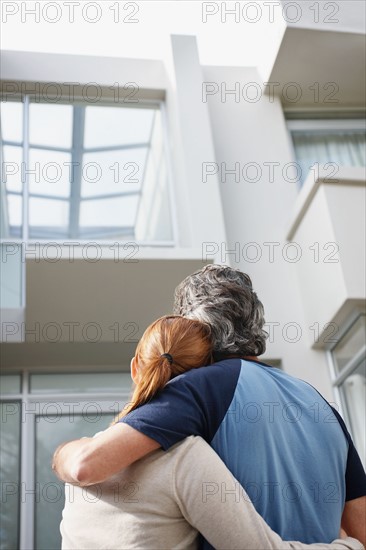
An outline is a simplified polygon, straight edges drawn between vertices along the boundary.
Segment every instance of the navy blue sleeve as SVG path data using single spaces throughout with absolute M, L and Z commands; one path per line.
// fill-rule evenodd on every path
M 211 365 L 191 370 L 171 380 L 166 386 L 162 392 L 149 402 L 139 407 L 124 417 L 119 421 L 127 424 L 158 442 L 165 451 L 178 442 L 191 435 L 200 436 L 210 443 L 219 427 L 232 401 L 240 372 L 241 363 L 240 359 L 230 359 Z
M 366 474 L 358 454 L 351 437 L 342 418 L 336 410 L 332 407 L 331 407 L 347 439 L 349 446 L 345 478 L 346 480 L 346 501 L 352 500 L 366 495 Z

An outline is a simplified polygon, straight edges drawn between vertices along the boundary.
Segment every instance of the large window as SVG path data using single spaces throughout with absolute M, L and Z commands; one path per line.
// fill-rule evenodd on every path
M 0 516 L 0 550 L 16 550 L 20 548 L 50 550 L 62 548 L 59 527 L 64 501 L 64 485 L 56 477 L 51 468 L 52 455 L 57 446 L 65 441 L 87 436 L 92 436 L 99 431 L 106 429 L 113 418 L 124 406 L 130 393 L 131 381 L 129 373 L 73 373 L 47 374 L 25 372 L 21 374 L 2 375 L 0 379 L 1 387 L 1 400 L 0 404 L 1 420 L 0 445 L 2 502 Z
M 159 102 L 124 104 L 98 103 L 40 103 L 27 96 L 20 102 L 1 101 L 1 173 L 2 216 L 1 239 L 69 240 L 126 241 L 173 243 L 172 213 L 166 155 L 165 126 L 163 122 L 163 104 Z
M 321 168 L 329 176 L 336 175 L 339 166 L 366 166 L 365 120 L 354 119 L 356 120 L 288 120 L 288 128 L 290 132 L 294 149 L 294 154 L 301 170 L 299 181 L 303 183 L 312 170 L 315 178 Z
M 366 467 L 366 419 L 365 415 L 366 405 L 366 315 L 359 315 L 343 334 L 337 343 L 332 349 L 330 353 L 332 365 L 332 377 L 335 388 L 342 407 L 342 411 L 349 429 L 353 437 L 355 445 L 360 455 L 365 467 Z

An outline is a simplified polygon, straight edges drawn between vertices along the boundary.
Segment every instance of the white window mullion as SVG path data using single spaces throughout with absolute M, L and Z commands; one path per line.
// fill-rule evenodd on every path
M 326 356 L 330 371 L 333 388 L 335 403 L 338 407 L 338 411 L 342 418 L 345 419 L 346 412 L 341 394 L 340 390 L 338 386 L 334 384 L 334 382 L 336 375 L 335 367 L 332 352 L 329 350 L 326 351 Z
M 35 472 L 35 426 L 36 404 L 31 404 L 29 400 L 29 373 L 24 371 L 22 383 L 21 425 L 21 478 L 20 501 L 20 550 L 31 550 L 34 545 L 34 503 L 36 496 L 31 491 L 36 491 L 34 474 Z
M 23 164 L 26 168 L 24 172 L 23 181 L 23 230 L 22 235 L 24 242 L 27 242 L 29 237 L 29 172 L 28 174 L 29 166 L 29 96 L 24 96 L 23 105 L 23 159 L 22 157 Z
M 169 137 L 168 126 L 168 117 L 165 102 L 160 102 L 160 109 L 162 121 L 163 143 L 163 148 L 167 171 L 167 179 L 169 203 L 171 213 L 172 233 L 173 241 L 176 246 L 178 243 L 178 236 L 179 234 L 178 223 L 177 202 L 175 190 L 173 182 L 173 171 L 171 159 L 172 153 L 169 145 L 171 141 Z
M 69 236 L 71 239 L 79 237 L 80 204 L 81 200 L 82 170 L 83 168 L 83 148 L 84 136 L 85 114 L 85 107 L 74 106 L 73 133 L 72 154 L 73 172 L 73 179 L 71 183 L 69 221 Z
M 30 101 L 29 96 L 25 96 L 23 102 L 23 152 L 22 154 L 23 166 L 25 166 L 25 173 L 23 177 L 23 193 L 22 216 L 22 232 L 21 237 L 23 241 L 22 248 L 21 275 L 21 307 L 25 308 L 26 302 L 26 244 L 29 238 L 29 105 Z

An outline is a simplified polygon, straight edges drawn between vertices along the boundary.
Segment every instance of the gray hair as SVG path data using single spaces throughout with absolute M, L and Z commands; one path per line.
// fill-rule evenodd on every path
M 174 305 L 174 313 L 193 319 L 197 319 L 210 325 L 212 330 L 213 352 L 217 359 L 222 355 L 258 356 L 265 352 L 268 333 L 262 328 L 265 322 L 263 306 L 253 289 L 250 277 L 239 270 L 221 265 L 206 265 L 202 269 L 187 277 L 175 288 Z

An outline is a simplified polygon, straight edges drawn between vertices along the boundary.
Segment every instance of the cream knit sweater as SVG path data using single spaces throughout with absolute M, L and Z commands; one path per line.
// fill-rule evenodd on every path
M 245 492 L 210 446 L 200 438 L 191 436 L 164 453 L 160 448 L 103 483 L 85 488 L 66 484 L 66 499 L 61 526 L 62 550 L 123 549 L 196 549 L 198 531 L 217 549 L 263 549 L 360 550 L 364 547 L 354 539 L 336 540 L 331 545 L 321 544 L 308 545 L 297 542 L 285 542 L 272 531 L 256 511 Z

